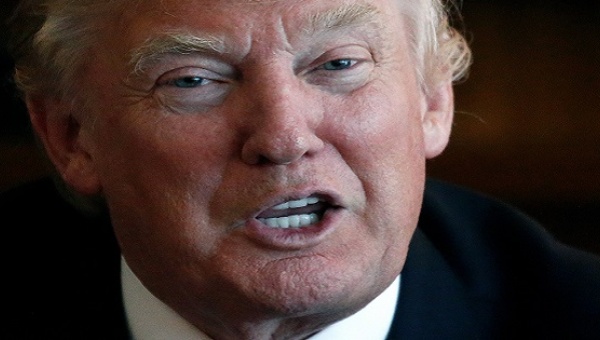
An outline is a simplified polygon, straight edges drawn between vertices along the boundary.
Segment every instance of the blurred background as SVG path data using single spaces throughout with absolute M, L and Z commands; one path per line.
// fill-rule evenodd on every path
M 474 52 L 474 62 L 469 78 L 455 87 L 457 111 L 452 139 L 446 153 L 428 163 L 429 176 L 456 183 L 499 198 L 518 207 L 540 221 L 558 238 L 565 242 L 600 254 L 600 0 L 464 0 L 461 8 L 466 34 Z M 0 52 L 0 191 L 45 175 L 48 171 L 30 133 L 22 104 L 15 99 L 10 81 L 10 60 Z M 10 0 L 2 0 L 0 12 L 5 14 Z
M 464 0 L 462 11 L 466 33 L 474 52 L 474 62 L 469 79 L 455 87 L 456 113 L 453 135 L 448 149 L 442 156 L 429 162 L 429 175 L 467 186 L 500 198 L 517 206 L 539 220 L 559 238 L 568 243 L 600 253 L 600 1 L 566 0 Z

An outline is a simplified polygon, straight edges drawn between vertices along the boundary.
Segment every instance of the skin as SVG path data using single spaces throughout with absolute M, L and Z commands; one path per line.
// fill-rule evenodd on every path
M 303 338 L 358 310 L 383 291 L 401 271 L 420 210 L 424 182 L 425 160 L 439 154 L 447 143 L 452 117 L 452 92 L 449 79 L 426 97 L 416 78 L 405 25 L 396 0 L 293 0 L 263 1 L 165 0 L 140 2 L 136 7 L 112 18 L 79 75 L 83 94 L 76 105 L 53 97 L 28 97 L 28 103 L 33 123 L 55 165 L 67 183 L 83 194 L 102 193 L 108 204 L 116 234 L 128 264 L 149 290 L 199 329 L 214 338 Z M 265 229 L 255 218 L 282 201 L 317 194 L 334 207 L 316 227 L 293 231 Z M 136 70 L 130 59 L 149 40 L 173 32 L 219 40 L 219 48 L 187 54 L 152 55 Z M 369 13 L 332 30 L 308 25 L 310 15 L 359 5 Z M 196 87 L 180 87 L 183 76 L 201 79 Z

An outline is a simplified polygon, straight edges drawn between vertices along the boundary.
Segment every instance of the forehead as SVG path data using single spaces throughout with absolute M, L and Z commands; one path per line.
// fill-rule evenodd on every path
M 132 2 L 128 12 L 121 13 L 120 26 L 123 32 L 132 31 L 133 34 L 150 36 L 157 33 L 176 30 L 199 31 L 203 33 L 218 33 L 230 37 L 244 37 L 255 32 L 278 29 L 286 34 L 299 34 L 340 25 L 359 25 L 368 22 L 382 22 L 399 12 L 395 5 L 397 0 L 148 0 L 144 1 Z
M 261 17 L 271 14 L 278 14 L 287 13 L 299 15 L 305 12 L 318 11 L 333 7 L 342 7 L 356 5 L 371 6 L 384 8 L 386 5 L 400 3 L 403 1 L 393 0 L 139 0 L 126 3 L 133 12 L 134 15 L 146 15 L 153 12 L 157 14 L 177 15 L 177 13 L 185 13 L 192 12 L 196 14 L 223 14 L 233 21 L 242 18 L 249 18 L 257 15 Z

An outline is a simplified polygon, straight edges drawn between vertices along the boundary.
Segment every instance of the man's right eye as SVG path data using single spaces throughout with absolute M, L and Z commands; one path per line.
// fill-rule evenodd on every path
M 200 67 L 183 67 L 181 68 L 169 71 L 159 77 L 153 91 L 153 95 L 164 108 L 172 112 L 182 114 L 207 112 L 208 110 L 221 104 L 225 99 L 231 88 L 231 82 L 228 78 L 217 73 Z
M 207 79 L 202 77 L 196 76 L 185 76 L 187 77 L 182 77 L 174 79 L 168 82 L 168 84 L 176 87 L 183 88 L 193 88 L 205 85 L 211 81 Z

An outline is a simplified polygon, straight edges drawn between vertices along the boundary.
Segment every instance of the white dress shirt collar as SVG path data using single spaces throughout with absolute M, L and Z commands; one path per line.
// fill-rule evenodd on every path
M 122 260 L 122 284 L 124 304 L 129 327 L 134 340 L 165 340 L 169 339 L 204 340 L 212 340 L 189 323 L 169 307 L 149 292 L 130 269 L 126 262 Z M 309 340 L 324 340 L 339 339 L 352 340 L 373 339 L 371 340 L 385 339 L 390 329 L 398 298 L 400 287 L 400 277 L 398 277 L 386 290 L 361 310 L 354 314 L 327 327 L 318 333 L 309 338 Z

